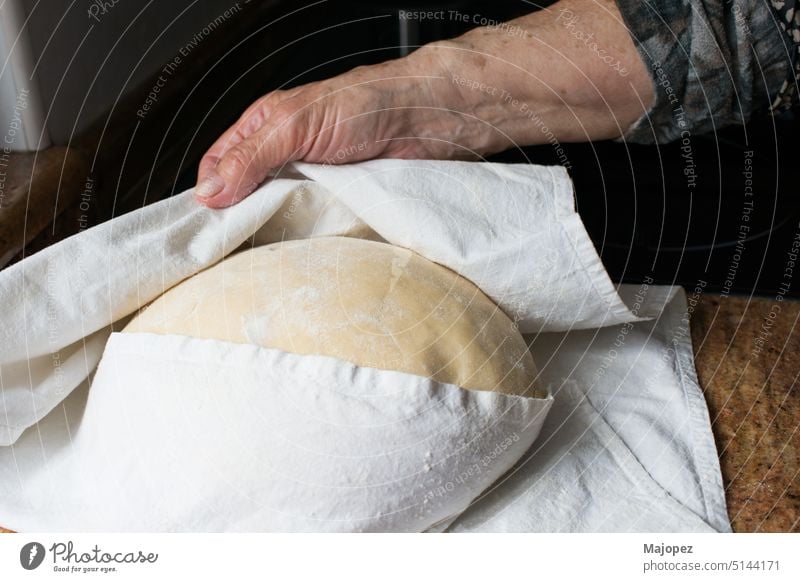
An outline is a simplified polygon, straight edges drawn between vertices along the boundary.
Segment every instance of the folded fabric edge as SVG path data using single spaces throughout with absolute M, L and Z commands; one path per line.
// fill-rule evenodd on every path
M 65 373 L 61 378 L 68 387 L 63 389 L 60 398 L 34 410 L 19 424 L 13 425 L 4 422 L 0 424 L 0 446 L 12 446 L 28 428 L 33 427 L 54 409 L 78 387 L 89 378 L 96 368 L 101 357 L 103 348 L 111 331 L 111 327 L 101 328 L 78 342 L 83 345 L 61 365 L 74 359 L 85 361 L 85 371 L 78 375 Z M 30 390 L 36 388 L 31 386 Z
M 698 521 L 707 527 L 712 528 L 703 517 L 693 511 L 677 499 L 654 479 L 650 473 L 642 464 L 624 440 L 596 407 L 586 392 L 576 384 L 570 385 L 565 384 L 563 388 L 575 402 L 579 402 L 592 414 L 595 429 L 602 433 L 607 441 L 616 443 L 616 447 L 607 449 L 614 453 L 620 463 L 620 467 L 631 475 L 632 479 L 639 484 L 649 497 L 656 499 L 662 499 L 676 509 L 684 510 L 688 518 Z
M 588 273 L 592 285 L 598 295 L 607 301 L 607 308 L 605 313 L 601 313 L 594 317 L 578 321 L 568 328 L 564 329 L 550 329 L 546 331 L 568 331 L 584 329 L 590 329 L 648 320 L 651 317 L 641 317 L 633 313 L 619 293 L 606 270 L 598 253 L 588 234 L 581 218 L 576 212 L 571 218 L 565 218 L 565 223 L 571 227 L 565 230 L 582 268 Z
M 700 485 L 706 511 L 705 521 L 719 532 L 728 533 L 732 531 L 725 498 L 721 467 L 711 428 L 711 421 L 708 406 L 703 394 L 696 371 L 692 339 L 688 329 L 691 313 L 684 288 L 677 288 L 675 295 L 667 308 L 665 316 L 669 318 L 672 329 L 681 329 L 681 325 L 686 324 L 687 333 L 677 338 L 665 338 L 674 345 L 678 375 L 684 395 L 688 399 L 691 413 L 693 438 L 690 439 L 698 466 Z
M 524 333 L 540 331 L 554 332 L 605 327 L 622 323 L 647 320 L 647 317 L 639 317 L 632 313 L 617 291 L 609 276 L 577 210 L 574 195 L 574 185 L 567 172 L 562 166 L 536 166 L 548 170 L 553 191 L 554 208 L 566 235 L 582 267 L 589 277 L 597 296 L 605 300 L 607 308 L 604 314 L 586 314 L 567 325 L 554 325 L 540 330 L 541 322 L 537 321 L 530 322 L 520 321 L 520 330 Z M 320 178 L 331 169 L 323 165 L 295 162 L 291 167 L 297 172 L 313 180 Z M 360 171 L 368 174 L 368 168 L 378 162 L 382 163 L 395 162 L 399 164 L 407 164 L 414 161 L 433 163 L 429 160 L 374 160 L 353 165 Z M 471 280 L 469 276 L 454 265 L 426 255 L 417 249 L 411 249 L 429 259 L 453 270 L 466 278 Z M 513 307 L 503 303 L 502 297 L 496 297 L 477 280 L 472 282 L 493 299 L 505 311 Z M 499 168 L 512 167 L 528 167 L 533 164 L 498 164 L 486 162 L 485 166 L 495 173 Z M 386 239 L 392 244 L 407 247 L 407 241 L 396 240 L 390 237 Z M 438 164 L 473 164 L 476 162 L 437 161 Z M 340 200 L 358 215 L 358 209 L 348 205 L 346 200 Z M 368 225 L 375 230 L 374 226 L 365 220 Z M 386 232 L 380 235 L 387 236 Z
M 246 361 L 254 354 L 279 354 L 281 358 L 301 361 L 306 358 L 313 358 L 327 363 L 330 368 L 337 365 L 359 370 L 369 375 L 388 373 L 397 374 L 421 384 L 429 385 L 435 392 L 446 387 L 473 394 L 482 394 L 500 401 L 515 402 L 548 402 L 553 400 L 553 395 L 549 387 L 541 387 L 548 395 L 543 398 L 502 393 L 486 389 L 468 389 L 455 384 L 437 381 L 429 377 L 421 376 L 408 372 L 367 367 L 336 357 L 323 355 L 305 355 L 257 345 L 232 342 L 224 340 L 201 338 L 176 334 L 160 334 L 145 332 L 111 332 L 106 346 L 112 345 L 117 353 L 140 356 L 149 354 L 162 355 L 179 346 L 195 343 L 199 345 L 211 343 L 224 347 L 225 366 L 231 366 L 233 361 Z

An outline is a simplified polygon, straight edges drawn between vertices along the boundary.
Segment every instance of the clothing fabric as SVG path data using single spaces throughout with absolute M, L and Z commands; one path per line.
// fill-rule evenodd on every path
M 770 106 L 778 96 L 788 79 L 793 79 L 792 68 L 796 48 L 768 0 L 617 0 L 619 8 L 652 79 L 656 97 L 652 108 L 631 126 L 623 136 L 625 140 L 637 143 L 664 143 L 700 133 L 712 132 L 729 125 L 746 123 L 754 114 L 769 112 Z M 792 10 L 783 17 L 790 15 L 793 23 L 795 14 Z
M 772 111 L 777 112 L 789 109 L 796 104 L 798 98 L 797 83 L 798 73 L 800 73 L 800 59 L 797 55 L 800 51 L 800 14 L 797 10 L 797 0 L 770 0 L 771 5 L 781 29 L 785 32 L 789 45 L 789 56 L 792 63 L 789 75 L 784 81 L 771 106 Z

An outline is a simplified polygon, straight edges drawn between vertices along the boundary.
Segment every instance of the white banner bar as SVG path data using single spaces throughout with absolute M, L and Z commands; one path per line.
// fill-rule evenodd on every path
M 793 534 L 487 534 L 150 534 L 0 534 L 0 580 L 47 580 L 84 579 L 125 581 L 185 579 L 189 576 L 230 581 L 259 580 L 344 580 L 348 582 L 369 581 L 449 580 L 470 581 L 573 579 L 733 581 L 737 580 L 800 581 L 800 536 Z

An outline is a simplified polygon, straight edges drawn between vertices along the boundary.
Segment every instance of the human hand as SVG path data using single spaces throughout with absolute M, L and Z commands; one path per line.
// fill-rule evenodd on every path
M 334 78 L 301 86 L 287 91 L 275 91 L 264 96 L 248 108 L 236 123 L 215 142 L 201 160 L 195 195 L 200 202 L 215 208 L 229 206 L 249 195 L 268 175 L 294 160 L 338 164 L 382 157 L 401 158 L 465 158 L 470 154 L 446 138 L 457 138 L 458 115 L 435 111 L 436 105 L 448 97 L 440 92 L 435 95 L 433 82 L 441 77 L 429 74 L 437 69 L 432 62 L 422 63 L 427 57 L 402 59 L 367 67 L 360 67 Z

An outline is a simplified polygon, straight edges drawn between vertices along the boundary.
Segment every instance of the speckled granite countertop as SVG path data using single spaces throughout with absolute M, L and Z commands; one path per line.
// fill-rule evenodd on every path
M 707 401 L 720 460 L 729 514 L 735 532 L 775 532 L 800 531 L 800 365 L 800 301 L 775 301 L 771 299 L 704 295 L 694 310 L 691 327 L 698 376 Z

